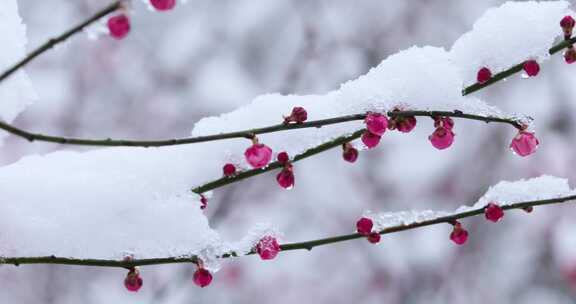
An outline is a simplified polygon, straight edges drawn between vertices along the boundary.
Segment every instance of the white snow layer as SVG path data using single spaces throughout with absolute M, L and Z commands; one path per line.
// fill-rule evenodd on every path
M 26 29 L 18 13 L 18 9 L 16 0 L 2 0 L 0 3 L 0 45 L 2 45 L 2 50 L 0 53 L 0 70 L 3 71 L 14 64 L 19 60 L 24 57 L 26 44 Z M 32 102 L 36 96 L 28 77 L 24 71 L 20 70 L 4 81 L 0 85 L 0 118 L 5 121 L 10 122 Z M 0 137 L 1 138 L 6 137 L 5 132 Z
M 245 166 L 242 154 L 249 143 L 245 138 L 199 144 L 158 148 L 111 148 L 82 153 L 72 152 L 59 152 L 25 158 L 0 170 L 0 256 L 34 256 L 49 255 L 100 258 L 120 258 L 126 254 L 132 254 L 137 258 L 162 257 L 176 255 L 203 254 L 206 258 L 213 257 L 228 248 L 249 249 L 257 238 L 248 236 L 244 241 L 252 244 L 226 245 L 209 226 L 207 219 L 199 209 L 198 197 L 190 193 L 190 188 L 221 177 L 221 166 L 230 158 Z M 458 42 L 451 53 L 436 47 L 411 48 L 389 57 L 366 75 L 342 85 L 340 89 L 323 95 L 295 96 L 266 95 L 258 97 L 251 103 L 231 113 L 203 119 L 194 126 L 193 135 L 204 135 L 276 124 L 296 105 L 305 106 L 311 120 L 370 110 L 385 111 L 401 104 L 407 109 L 457 110 L 485 115 L 506 116 L 497 109 L 474 97 L 461 97 L 464 80 L 460 73 L 468 68 L 469 61 L 461 61 L 465 56 L 476 57 L 472 52 L 481 52 L 483 59 L 520 53 L 539 56 L 561 32 L 560 27 L 544 36 L 540 30 L 530 30 L 532 21 L 521 19 L 527 29 L 520 34 L 516 24 L 522 16 L 531 16 L 542 24 L 556 23 L 566 11 L 567 2 L 525 2 L 506 5 L 488 12 L 465 37 L 476 37 L 468 46 L 465 38 Z M 292 156 L 314 145 L 362 127 L 362 122 L 353 122 L 319 129 L 296 130 L 259 136 L 260 140 L 277 151 L 287 150 Z M 549 187 L 553 182 L 549 182 L 536 193 L 525 190 L 521 183 L 498 185 L 491 190 L 503 201 L 536 197 L 558 194 L 562 187 Z M 499 15 L 500 10 L 516 16 L 516 20 L 492 20 L 499 24 L 497 36 L 504 41 L 530 41 L 527 45 L 495 42 L 494 28 L 481 25 Z M 415 221 L 439 214 L 407 212 L 382 221 Z M 8 108 L 0 111 L 4 118 L 12 116 L 18 111 Z M 14 85 L 10 93 L 23 96 L 22 87 Z M 506 57 L 510 66 L 522 58 Z M 534 187 L 546 182 L 545 178 L 535 182 Z M 258 230 L 250 235 L 258 235 L 262 231 Z M 8 21 L 15 18 L 7 15 Z
M 453 211 L 413 210 L 407 211 L 374 213 L 368 210 L 363 216 L 370 218 L 374 221 L 374 230 L 382 230 L 391 227 L 402 225 L 407 225 L 432 220 L 438 218 L 475 210 L 483 209 L 486 205 L 492 202 L 501 206 L 505 206 L 515 203 L 551 199 L 568 196 L 576 194 L 576 191 L 570 188 L 567 180 L 561 178 L 544 175 L 536 178 L 528 179 L 523 179 L 515 182 L 503 181 L 492 187 L 472 206 L 462 206 Z
M 548 51 L 560 33 L 559 21 L 566 15 L 572 15 L 572 11 L 568 9 L 569 5 L 568 1 L 553 1 L 547 2 L 527 1 L 525 2 L 507 2 L 499 7 L 488 10 L 474 25 L 473 30 L 460 37 L 454 44 L 450 53 L 455 64 L 460 68 L 465 85 L 469 85 L 476 81 L 476 73 L 482 67 L 488 67 L 494 74 L 508 68 L 512 65 L 530 59 L 534 59 L 541 62 L 549 58 Z

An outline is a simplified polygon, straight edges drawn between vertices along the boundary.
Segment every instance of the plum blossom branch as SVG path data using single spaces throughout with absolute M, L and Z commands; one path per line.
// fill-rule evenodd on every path
M 194 137 L 175 139 L 151 140 L 138 140 L 116 139 L 91 139 L 62 137 L 30 132 L 0 121 L 0 129 L 30 141 L 41 141 L 61 144 L 95 146 L 120 146 L 143 147 L 154 147 L 189 144 L 235 138 L 251 138 L 255 135 L 289 130 L 316 127 L 364 119 L 366 114 L 353 114 L 333 118 L 318 120 L 297 124 L 279 124 L 266 127 L 234 132 Z M 0 81 L 2 80 L 57 43 L 63 41 L 89 24 L 121 7 L 121 1 L 117 1 L 101 11 L 85 22 L 57 38 L 53 39 L 33 52 L 19 63 L 2 74 Z M 522 128 L 522 124 L 516 120 L 502 118 L 481 116 L 459 112 L 431 111 L 401 111 L 401 112 L 388 112 L 389 117 L 398 116 L 445 116 L 492 122 L 508 123 L 517 128 Z M 462 95 L 466 96 L 493 84 L 521 71 L 523 67 L 523 62 L 494 75 L 485 82 L 471 85 L 463 89 Z M 560 42 L 549 49 L 549 54 L 553 55 L 564 49 L 572 46 L 576 41 L 576 37 Z
M 95 146 L 120 146 L 143 147 L 156 147 L 189 144 L 235 138 L 251 138 L 255 135 L 297 129 L 316 127 L 358 120 L 362 120 L 367 116 L 363 114 L 353 114 L 333 118 L 318 120 L 297 124 L 279 124 L 271 126 L 240 131 L 203 136 L 175 139 L 151 140 L 138 140 L 116 139 L 94 139 L 62 137 L 30 132 L 0 121 L 0 129 L 30 141 L 41 141 L 61 144 Z M 56 44 L 65 40 L 72 35 L 98 19 L 122 7 L 122 2 L 118 0 L 86 21 L 58 37 L 51 40 L 34 51 L 20 62 L 5 72 L 0 77 L 0 82 L 14 72 L 25 65 L 33 59 Z M 507 123 L 521 130 L 522 124 L 517 120 L 468 114 L 457 111 L 452 112 L 440 111 L 401 111 L 401 112 L 388 112 L 389 117 L 398 116 L 427 116 L 431 117 L 442 116 L 454 117 L 491 122 Z M 494 75 L 485 82 L 473 84 L 463 89 L 462 94 L 464 96 L 475 92 L 504 79 L 522 70 L 523 62 Z M 576 43 L 576 36 L 554 45 L 548 52 L 552 55 Z
M 488 123 L 493 122 L 509 124 L 519 129 L 524 129 L 522 122 L 512 119 L 476 115 L 464 113 L 460 111 L 391 111 L 386 114 L 391 118 L 396 117 L 401 117 L 424 116 L 433 118 L 438 117 L 453 117 L 481 121 Z M 239 173 L 231 176 L 225 176 L 192 189 L 193 192 L 200 194 L 257 175 L 283 167 L 284 163 L 276 161 L 269 164 L 264 168 L 258 168 L 245 171 Z M 296 155 L 291 162 L 296 162 L 309 157 L 354 140 L 362 136 L 366 129 L 360 129 L 349 135 L 342 136 L 331 140 L 320 145 L 309 149 L 300 154 Z M 366 114 L 357 114 L 353 115 L 345 116 L 320 121 L 323 125 L 354 120 L 362 120 L 366 118 Z M 301 124 L 292 124 L 285 126 L 309 127 L 306 122 Z M 250 138 L 257 134 L 265 133 L 263 132 L 257 133 L 258 129 L 255 129 L 250 132 L 242 134 L 252 134 Z M 320 126 L 319 121 L 311 121 L 312 126 Z M 282 129 L 282 124 L 277 126 Z
M 200 194 L 244 179 L 283 167 L 283 165 L 279 160 L 268 164 L 265 168 L 259 169 L 254 169 L 241 172 L 233 176 L 227 177 L 226 176 L 192 189 L 193 192 Z M 362 136 L 366 129 L 360 129 L 349 135 L 342 136 L 307 150 L 300 154 L 296 155 L 291 162 L 295 162 L 309 157 L 349 142 Z
M 151 140 L 101 139 L 89 139 L 62 137 L 29 132 L 15 127 L 7 123 L 0 121 L 0 129 L 25 139 L 31 142 L 36 141 L 41 141 L 62 144 L 77 145 L 102 146 L 156 147 L 189 144 L 236 138 L 240 138 L 251 139 L 256 135 L 291 130 L 309 128 L 319 128 L 324 126 L 346 122 L 362 120 L 366 118 L 366 114 L 352 114 L 331 118 L 311 121 L 295 124 L 279 124 L 271 126 L 227 133 L 175 139 Z M 493 122 L 509 124 L 517 128 L 521 128 L 522 123 L 514 119 L 469 114 L 458 111 L 391 111 L 387 114 L 391 117 L 400 116 L 422 116 L 435 117 L 439 116 L 454 117 L 487 122 Z
M 189 263 L 197 264 L 200 259 L 196 256 L 193 255 L 189 256 L 158 258 L 140 259 L 124 259 L 120 260 L 98 259 L 82 259 L 52 256 L 34 257 L 4 257 L 0 258 L 0 264 L 8 264 L 17 266 L 27 264 L 52 264 L 105 267 L 114 267 L 131 269 L 138 266 L 142 266 L 166 264 Z M 444 223 L 452 225 L 455 221 L 484 214 L 486 207 L 480 208 L 422 221 L 388 227 L 376 233 L 382 235 L 400 232 Z M 301 242 L 289 243 L 280 245 L 280 251 L 305 250 L 311 250 L 316 247 L 367 237 L 358 233 L 353 233 Z M 547 205 L 558 204 L 575 201 L 576 195 L 571 195 L 549 199 L 528 201 L 506 204 L 501 206 L 502 210 L 526 209 L 532 207 Z M 231 252 L 221 256 L 221 258 L 239 257 L 240 255 L 235 252 Z M 256 250 L 252 250 L 245 255 L 251 255 L 256 254 Z
M 434 117 L 456 117 L 483 121 L 488 122 L 497 122 L 510 124 L 521 131 L 518 138 L 523 141 L 526 139 L 532 142 L 529 151 L 521 151 L 514 149 L 518 155 L 525 156 L 533 152 L 539 141 L 530 133 L 522 132 L 525 127 L 521 121 L 501 118 L 489 117 L 484 117 L 465 113 L 455 110 L 454 112 L 434 111 L 391 111 L 386 114 L 392 118 L 397 117 L 424 116 Z M 206 191 L 212 190 L 243 179 L 282 167 L 282 163 L 274 162 L 262 169 L 258 168 L 243 172 L 239 174 L 231 176 L 226 176 L 208 183 L 192 189 L 194 193 L 201 194 Z M 524 62 L 494 75 L 490 75 L 487 80 L 472 85 L 464 89 L 462 94 L 467 95 L 482 89 L 524 69 Z M 297 156 L 294 161 L 300 160 L 341 144 L 342 137 L 340 137 L 320 145 L 325 148 L 317 152 L 312 148 Z M 573 44 L 576 43 L 576 37 L 570 38 L 567 37 L 561 42 L 549 49 L 549 54 L 554 54 L 565 48 L 569 48 L 573 51 Z M 355 132 L 360 134 L 350 139 L 350 141 L 361 136 L 362 129 Z M 358 115 L 363 120 L 367 115 Z M 440 149 L 446 147 L 436 147 Z
M 433 219 L 407 224 L 388 227 L 377 232 L 381 235 L 394 233 L 443 223 L 450 224 L 454 223 L 457 220 L 477 216 L 485 213 L 485 208 L 483 207 L 447 216 L 439 217 Z M 302 242 L 285 244 L 281 245 L 281 250 L 284 251 L 304 249 L 309 250 L 315 247 L 361 238 L 365 238 L 366 236 L 358 233 L 349 234 Z M 530 201 L 521 202 L 503 205 L 501 207 L 502 210 L 522 209 L 544 205 L 559 204 L 576 200 L 576 195 L 572 195 L 550 199 Z
M 65 41 L 72 36 L 80 32 L 93 23 L 99 20 L 105 16 L 121 8 L 123 4 L 123 0 L 119 0 L 112 3 L 99 11 L 89 18 L 77 25 L 73 27 L 56 37 L 52 38 L 34 50 L 14 65 L 3 72 L 0 76 L 0 82 L 4 81 L 4 80 L 39 56 L 52 48 L 56 45 Z
M 489 86 L 523 70 L 523 63 L 519 63 L 501 72 L 495 74 L 490 78 L 484 82 L 481 83 L 479 82 L 469 86 L 462 90 L 462 96 L 468 95 Z M 564 49 L 572 47 L 572 45 L 576 43 L 576 37 L 572 37 L 571 39 L 564 40 L 551 48 L 547 51 L 550 55 L 554 55 Z

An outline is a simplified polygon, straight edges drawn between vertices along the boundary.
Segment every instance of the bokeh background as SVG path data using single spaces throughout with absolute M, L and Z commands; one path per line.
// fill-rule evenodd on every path
M 131 35 L 121 41 L 85 34 L 79 35 L 41 57 L 27 68 L 40 99 L 17 119 L 14 125 L 37 132 L 80 137 L 110 137 L 144 139 L 186 137 L 199 118 L 231 111 L 263 93 L 320 94 L 338 88 L 340 84 L 363 74 L 388 56 L 413 45 L 450 46 L 488 8 L 504 1 L 452 0 L 448 1 L 316 0 L 190 0 L 167 13 L 151 12 L 141 0 L 133 3 Z M 266 263 L 253 256 L 225 261 L 211 286 L 202 290 L 192 284 L 193 265 L 158 265 L 142 269 L 144 287 L 137 295 L 126 291 L 122 283 L 126 270 L 59 266 L 4 266 L 0 268 L 0 302 L 5 303 L 435 303 L 572 303 L 576 302 L 576 209 L 572 204 L 538 208 L 531 215 L 520 211 L 508 212 L 504 220 L 494 225 L 480 218 L 463 221 L 471 234 L 468 244 L 459 248 L 448 240 L 450 225 L 437 226 L 385 236 L 377 247 L 361 240 L 316 248 L 310 252 L 290 252 Z M 518 75 L 478 93 L 488 102 L 507 111 L 528 114 L 536 119 L 536 130 L 541 143 L 538 153 L 524 160 L 512 154 L 507 147 L 515 132 L 510 127 L 457 120 L 455 145 L 447 151 L 436 151 L 426 139 L 432 131 L 432 121 L 421 118 L 415 132 L 404 136 L 387 134 L 380 148 L 363 153 L 354 165 L 343 162 L 338 149 L 296 164 L 296 188 L 287 192 L 276 185 L 272 174 L 260 176 L 216 191 L 209 210 L 210 224 L 228 240 L 239 240 L 256 222 L 272 222 L 290 242 L 351 232 L 356 219 L 366 210 L 393 211 L 412 209 L 451 210 L 462 204 L 472 204 L 490 186 L 501 180 L 513 180 L 548 174 L 568 178 L 573 185 L 575 176 L 576 66 L 567 66 L 560 55 L 543 64 L 540 76 L 525 80 Z M 81 0 L 21 1 L 20 13 L 28 27 L 29 48 L 35 47 L 106 5 L 108 1 Z M 9 164 L 29 154 L 44 154 L 61 149 L 89 150 L 93 148 L 27 142 L 11 136 L 1 149 L 0 164 Z

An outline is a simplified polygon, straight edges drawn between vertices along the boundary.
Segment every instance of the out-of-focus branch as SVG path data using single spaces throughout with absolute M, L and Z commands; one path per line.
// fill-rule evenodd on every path
M 363 120 L 367 114 L 352 114 L 326 119 L 317 120 L 296 124 L 279 124 L 271 126 L 227 133 L 176 139 L 152 140 L 101 139 L 92 139 L 72 138 L 55 136 L 33 133 L 17 128 L 9 124 L 0 121 L 0 128 L 8 132 L 30 141 L 42 141 L 62 144 L 96 146 L 119 146 L 142 147 L 156 147 L 189 144 L 227 139 L 238 138 L 243 138 L 250 139 L 256 135 L 297 129 L 312 128 L 318 128 L 329 125 L 352 121 Z M 517 128 L 521 128 L 521 123 L 514 119 L 485 116 L 464 113 L 459 111 L 392 111 L 387 114 L 391 117 L 400 116 L 426 116 L 430 117 L 443 116 L 454 117 L 489 122 L 507 123 Z
M 0 76 L 0 82 L 4 81 L 4 80 L 36 58 L 56 45 L 65 41 L 75 34 L 81 32 L 85 28 L 105 16 L 121 8 L 123 0 L 119 0 L 112 3 L 99 11 L 92 16 L 81 23 L 73 27 L 60 35 L 49 40 L 34 50 L 14 65 L 5 71 Z
M 6 257 L 0 258 L 0 264 L 10 264 L 18 266 L 25 264 L 54 264 L 88 266 L 130 268 L 138 266 L 143 266 L 165 264 L 188 263 L 197 263 L 199 259 L 197 256 L 156 258 L 144 259 L 114 260 L 98 259 L 81 259 L 50 256 L 42 257 Z M 382 235 L 405 231 L 438 224 L 446 223 L 450 224 L 457 220 L 477 216 L 484 213 L 484 208 L 480 208 L 458 213 L 447 216 L 439 217 L 423 221 L 389 227 L 378 232 Z M 316 247 L 347 241 L 366 237 L 357 233 L 348 234 L 319 239 L 301 242 L 289 243 L 280 245 L 281 252 L 295 250 L 311 250 Z M 576 195 L 570 195 L 551 199 L 528 201 L 509 204 L 500 206 L 503 210 L 524 209 L 530 207 L 546 205 L 559 204 L 576 200 Z M 238 253 L 232 252 L 221 256 L 221 258 L 239 257 Z M 252 251 L 245 255 L 252 255 L 256 253 Z

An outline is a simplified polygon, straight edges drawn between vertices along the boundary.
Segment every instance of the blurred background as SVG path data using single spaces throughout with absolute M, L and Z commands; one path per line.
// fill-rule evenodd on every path
M 167 13 L 152 12 L 138 0 L 131 11 L 132 33 L 120 42 L 103 35 L 96 39 L 83 33 L 39 58 L 27 68 L 40 99 L 15 120 L 16 126 L 32 131 L 66 136 L 153 139 L 189 136 L 194 123 L 203 117 L 231 111 L 263 93 L 321 94 L 338 88 L 340 84 L 363 74 L 391 54 L 414 45 L 450 46 L 488 8 L 504 1 L 452 0 L 448 1 L 316 0 L 190 0 Z M 471 235 L 467 245 L 459 247 L 449 242 L 449 224 L 384 236 L 377 246 L 358 240 L 317 248 L 309 252 L 290 252 L 266 263 L 253 256 L 225 261 L 211 286 L 201 290 L 192 284 L 192 265 L 167 265 L 142 268 L 144 286 L 138 294 L 127 293 L 122 284 L 126 270 L 59 266 L 3 266 L 0 270 L 0 302 L 6 303 L 351 303 L 576 303 L 576 210 L 569 204 L 535 209 L 530 215 L 521 211 L 508 212 L 504 220 L 494 225 L 479 217 L 463 221 Z M 433 149 L 426 138 L 433 131 L 431 120 L 420 119 L 416 132 L 403 136 L 391 133 L 377 149 L 362 153 L 355 165 L 342 162 L 339 149 L 296 164 L 296 188 L 288 192 L 277 187 L 271 175 L 261 176 L 216 191 L 209 212 L 210 224 L 228 240 L 239 240 L 256 222 L 273 222 L 284 234 L 285 240 L 298 241 L 350 232 L 364 210 L 391 211 L 414 209 L 451 210 L 462 204 L 473 204 L 489 187 L 501 180 L 512 180 L 550 174 L 574 180 L 576 67 L 566 65 L 560 55 L 543 64 L 540 76 L 524 80 L 518 75 L 478 93 L 490 104 L 534 117 L 541 145 L 537 154 L 525 159 L 514 156 L 507 147 L 515 132 L 511 127 L 456 120 L 456 142 L 450 150 L 440 151 Z M 19 1 L 21 15 L 28 27 L 29 50 L 87 17 L 108 3 L 104 0 Z M 89 150 L 93 148 L 27 142 L 11 136 L 4 145 L 0 160 L 3 166 L 31 154 L 44 154 L 61 149 Z

